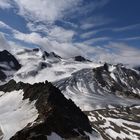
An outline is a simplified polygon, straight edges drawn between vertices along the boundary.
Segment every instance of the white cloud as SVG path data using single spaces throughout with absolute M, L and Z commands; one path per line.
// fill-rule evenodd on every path
M 0 32 L 0 51 L 5 50 L 9 50 L 10 48 L 10 47 L 5 38 L 3 34 Z
M 75 47 L 71 41 L 69 41 L 69 39 L 71 40 L 72 35 L 68 31 L 68 34 L 64 33 L 64 35 L 67 37 L 63 39 L 65 40 L 61 40 L 61 38 L 57 37 L 57 33 L 56 36 L 52 33 L 50 32 L 51 34 L 49 36 L 43 37 L 39 34 L 34 32 L 29 34 L 26 34 L 19 32 L 16 31 L 14 34 L 14 36 L 15 38 L 20 40 L 23 41 L 30 43 L 32 43 L 38 45 L 45 50 L 49 52 L 52 52 L 53 51 L 58 54 L 62 56 L 63 57 L 68 57 L 78 55 L 80 53 L 78 49 Z M 54 32 L 53 30 L 52 32 Z
M 50 40 L 50 38 L 45 37 L 41 37 L 40 35 L 36 33 L 26 34 L 19 33 L 15 35 L 16 38 L 30 43 L 34 43 L 40 46 L 45 49 L 45 50 L 50 52 L 51 51 L 53 50 L 54 51 L 63 57 L 69 57 L 77 55 L 82 55 L 93 59 L 94 60 L 100 62 L 98 61 L 113 63 L 122 63 L 126 64 L 135 65 L 139 64 L 140 60 L 140 49 L 132 46 L 127 45 L 129 44 L 114 42 L 110 42 L 109 44 L 102 46 L 90 46 L 90 42 L 91 43 L 98 41 L 107 40 L 110 38 L 98 38 L 93 39 L 88 42 L 84 43 L 79 43 L 63 42 L 56 41 L 56 39 L 52 40 Z
M 33 22 L 28 22 L 27 24 L 27 28 L 32 32 L 40 32 L 47 33 L 48 31 L 47 25 L 41 24 L 42 23 L 38 24 L 37 24 Z
M 0 8 L 5 9 L 11 8 L 12 6 L 12 1 L 10 0 L 0 0 Z
M 111 53 L 113 54 L 112 59 L 114 56 L 114 62 L 119 63 L 117 62 L 128 64 L 134 65 L 138 64 L 139 66 L 140 58 L 140 54 L 139 56 L 140 52 L 140 49 L 132 46 L 127 45 L 129 44 L 121 43 L 111 43 L 107 46 L 109 46 L 109 48 L 111 48 L 113 52 Z
M 38 45 L 45 50 L 49 52 L 53 51 L 60 55 L 61 56 L 66 58 L 78 55 L 82 55 L 99 62 L 99 61 L 113 63 L 122 63 L 126 64 L 135 65 L 139 64 L 140 58 L 140 49 L 134 47 L 124 43 L 112 42 L 109 43 L 109 44 L 102 46 L 90 46 L 90 43 L 97 42 L 95 41 L 100 41 L 108 39 L 109 38 L 99 38 L 91 40 L 90 41 L 89 43 L 73 43 L 70 41 L 68 41 L 70 39 L 71 41 L 72 36 L 72 34 L 68 40 L 67 39 L 63 41 L 59 41 L 55 38 L 51 37 L 51 35 L 44 37 L 42 37 L 39 33 L 33 32 L 29 34 L 25 34 L 17 31 L 14 31 L 14 36 L 15 38 L 26 42 L 31 43 Z M 0 34 L 0 43 L 1 49 L 9 49 L 9 45 L 6 40 L 2 34 Z
M 106 62 L 115 64 L 119 63 L 128 64 L 133 66 L 135 65 L 139 65 L 140 59 L 140 49 L 138 48 L 132 47 L 134 46 L 129 46 L 128 44 L 115 42 L 110 42 L 109 44 L 102 46 L 94 46 L 94 47 L 80 43 L 77 43 L 76 45 L 79 50 L 81 50 L 81 54 L 86 55 L 84 56 L 88 57 L 94 61 L 97 62 L 101 61 L 102 62 Z
M 18 31 L 14 31 L 14 37 L 20 40 L 22 40 L 30 42 L 34 42 L 34 40 L 46 38 L 50 40 L 50 41 L 54 41 L 54 40 L 58 42 L 67 42 L 67 43 L 72 41 L 73 38 L 76 33 L 74 31 L 70 30 L 66 30 L 63 28 L 57 26 L 53 26 L 53 28 L 46 31 L 47 35 L 46 37 L 40 37 L 42 36 L 38 33 L 36 32 L 33 32 L 29 34 L 22 33 Z
M 79 54 L 79 50 L 73 45 L 72 40 L 75 34 L 76 34 L 75 32 L 71 30 L 67 30 L 63 28 L 57 26 L 53 26 L 49 29 L 44 28 L 46 31 L 44 31 L 48 34 L 45 36 L 41 36 L 41 34 L 36 32 L 32 32 L 28 34 L 20 32 L 14 29 L 2 22 L 0 22 L 0 27 L 5 28 L 10 30 L 12 34 L 10 36 L 14 38 L 25 42 L 30 44 L 31 43 L 37 45 L 38 45 L 44 49 L 45 50 L 49 52 L 53 51 L 57 53 L 63 57 L 68 57 L 73 56 Z M 41 27 L 40 25 L 40 28 L 41 30 L 44 29 Z M 4 44 L 3 41 L 2 42 L 1 40 L 2 44 Z M 4 37 L 3 35 L 3 39 L 4 41 Z M 6 45 L 1 45 L 4 46 Z M 5 42 L 6 44 L 6 41 Z
M 72 39 L 76 33 L 74 31 L 70 30 L 66 30 L 63 28 L 56 26 L 55 27 L 51 29 L 48 33 L 48 37 L 53 40 L 55 40 L 59 42 L 71 42 L 72 40 Z
M 42 37 L 41 38 L 40 34 L 33 32 L 29 34 L 22 33 L 18 31 L 15 31 L 14 34 L 14 38 L 16 38 L 16 39 L 24 41 L 30 43 L 35 43 L 36 41 L 41 39 Z
M 52 23 L 59 19 L 62 19 L 68 11 L 72 10 L 81 0 L 49 0 L 35 0 L 31 1 L 27 0 L 15 0 L 19 8 L 19 14 L 23 16 L 28 19 L 31 19 L 37 21 L 46 21 Z
M 0 8 L 9 8 L 12 6 L 10 2 L 15 1 L 19 8 L 19 14 L 21 15 L 30 21 L 27 25 L 31 32 L 28 34 L 22 33 L 12 28 L 1 21 L 0 22 L 0 28 L 8 29 L 14 34 L 13 38 L 30 43 L 38 45 L 48 52 L 54 51 L 63 57 L 69 57 L 77 55 L 83 55 L 91 58 L 97 61 L 104 61 L 112 63 L 138 64 L 139 64 L 140 58 L 139 53 L 140 55 L 140 49 L 128 45 L 123 43 L 118 43 L 110 42 L 109 44 L 101 46 L 92 46 L 90 45 L 98 42 L 110 41 L 110 37 L 103 37 L 93 38 L 83 42 L 84 43 L 73 43 L 73 38 L 76 32 L 72 30 L 67 30 L 61 27 L 54 25 L 56 20 L 63 20 L 67 23 L 76 28 L 78 26 L 64 20 L 65 17 L 70 11 L 70 13 L 75 9 L 80 13 L 89 12 L 88 10 L 90 9 L 94 10 L 102 7 L 108 3 L 108 0 L 96 0 L 96 3 L 93 3 L 93 5 L 84 6 L 83 8 L 77 9 L 76 8 L 76 4 L 77 5 L 84 0 L 35 0 L 31 1 L 27 0 L 0 0 Z M 111 22 L 111 20 L 100 16 L 95 16 L 95 17 L 82 22 L 80 28 L 83 30 L 88 30 L 95 27 L 100 26 L 107 24 Z M 89 38 L 93 35 L 101 31 L 107 30 L 118 31 L 124 31 L 128 30 L 135 29 L 140 26 L 137 23 L 136 25 L 132 25 L 120 28 L 110 29 L 112 28 L 100 28 L 100 29 L 87 32 L 81 35 L 81 38 Z M 0 45 L 1 49 L 9 49 L 9 42 L 8 44 L 3 34 L 0 34 Z M 133 36 L 132 38 L 127 38 L 124 40 L 129 40 L 140 39 Z M 44 33 L 43 36 L 39 32 Z M 11 47 L 14 43 L 10 43 Z

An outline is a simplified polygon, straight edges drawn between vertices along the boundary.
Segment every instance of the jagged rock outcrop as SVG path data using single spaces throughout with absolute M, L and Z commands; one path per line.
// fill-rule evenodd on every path
M 1 52 L 0 53 L 0 63 L 7 63 L 9 67 L 13 69 L 13 70 L 17 70 L 21 68 L 21 66 L 15 57 L 10 53 L 6 50 L 5 50 Z
M 75 56 L 74 59 L 75 61 L 84 62 L 92 62 L 90 60 L 83 58 L 85 57 L 79 56 Z
M 53 52 L 47 53 L 49 52 L 44 51 L 43 54 L 42 58 L 45 60 L 46 58 L 50 57 L 58 59 L 61 59 L 61 57 L 55 53 Z
M 11 76 L 12 72 L 12 71 L 16 71 L 20 69 L 21 67 L 21 66 L 16 58 L 6 50 L 2 51 L 0 53 L 0 80 L 3 81 L 9 76 Z
M 24 91 L 23 100 L 28 99 L 32 102 L 32 101 L 36 101 L 35 105 L 38 111 L 39 115 L 36 121 L 31 124 L 29 124 L 22 130 L 16 133 L 17 134 L 10 139 L 13 140 L 36 140 L 34 139 L 41 140 L 47 140 L 46 136 L 52 134 L 50 133 L 54 132 L 63 138 L 74 138 L 84 140 L 82 139 L 88 140 L 89 138 L 85 133 L 85 132 L 89 132 L 89 134 L 92 130 L 91 125 L 90 127 L 89 121 L 86 115 L 77 107 L 76 106 L 73 101 L 69 99 L 69 100 L 66 99 L 63 94 L 61 94 L 60 90 L 55 87 L 50 83 L 46 81 L 45 83 L 37 83 L 32 85 L 23 83 L 21 82 L 17 83 L 13 80 L 12 80 L 7 83 L 7 84 L 0 86 L 0 91 L 9 92 L 10 92 L 14 90 L 20 90 L 22 89 Z
M 114 66 L 106 63 L 105 62 L 104 66 L 103 66 L 93 69 L 95 79 L 96 79 L 103 89 L 104 88 L 105 88 L 112 93 L 116 94 L 117 95 L 131 97 L 140 98 L 140 93 L 139 95 L 140 87 L 140 74 L 135 71 L 131 69 L 126 68 L 122 65 L 121 64 L 115 65 Z

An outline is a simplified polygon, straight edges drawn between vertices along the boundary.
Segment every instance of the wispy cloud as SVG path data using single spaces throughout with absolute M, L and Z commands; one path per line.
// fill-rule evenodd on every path
M 92 37 L 99 31 L 93 31 L 95 30 L 87 32 L 86 32 L 80 35 L 80 38 L 85 39 L 87 39 Z
M 83 30 L 85 30 L 98 27 L 109 24 L 110 23 L 114 20 L 113 19 L 102 16 L 100 16 L 102 15 L 98 16 L 97 15 L 92 17 L 85 19 L 87 20 L 82 21 L 81 24 L 80 28 Z
M 121 40 L 127 41 L 140 40 L 140 36 L 136 36 L 132 37 L 124 38 Z
M 88 45 L 92 45 L 96 43 L 107 41 L 111 41 L 111 38 L 109 37 L 95 37 L 97 38 L 88 39 L 90 40 L 83 41 L 83 43 Z
M 8 29 L 12 29 L 10 26 L 1 21 L 0 22 L 0 28 Z
M 110 1 L 111 0 L 96 0 L 88 1 L 88 2 L 83 0 L 83 5 L 79 8 L 76 9 L 78 13 L 78 14 L 82 15 L 81 14 L 83 15 L 83 12 L 86 16 L 86 14 L 96 11 L 98 9 L 100 9 L 107 5 Z
M 93 29 L 93 30 L 82 33 L 80 36 L 82 39 L 87 39 L 92 37 L 92 38 L 96 35 L 101 32 L 112 30 L 112 28 L 100 28 L 98 29 Z
M 132 24 L 134 25 L 130 25 L 122 27 L 113 28 L 112 30 L 117 32 L 126 31 L 130 30 L 137 29 L 139 28 L 140 30 L 140 24 Z

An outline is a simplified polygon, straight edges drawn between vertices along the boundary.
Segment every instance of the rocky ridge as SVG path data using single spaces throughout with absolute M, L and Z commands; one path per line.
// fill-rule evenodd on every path
M 47 135 L 51 135 L 52 132 L 54 132 L 60 136 L 60 137 L 68 139 L 72 138 L 79 139 L 83 140 L 83 139 L 87 140 L 90 138 L 86 135 L 85 131 L 86 132 L 92 133 L 92 129 L 89 123 L 89 121 L 86 115 L 77 107 L 76 106 L 73 101 L 69 99 L 69 100 L 66 99 L 63 94 L 61 94 L 60 90 L 56 88 L 50 83 L 46 81 L 45 83 L 37 83 L 33 85 L 27 84 L 21 82 L 17 84 L 13 79 L 6 84 L 2 86 L 0 86 L 0 91 L 6 92 L 10 92 L 14 90 L 21 90 L 21 88 L 24 92 L 23 97 L 24 95 L 23 100 L 29 98 L 30 102 L 35 101 L 35 105 L 38 111 L 39 116 L 38 117 L 36 121 L 32 123 L 27 125 L 24 129 L 16 133 L 17 134 L 10 139 L 13 140 L 32 140 L 36 139 L 47 140 Z

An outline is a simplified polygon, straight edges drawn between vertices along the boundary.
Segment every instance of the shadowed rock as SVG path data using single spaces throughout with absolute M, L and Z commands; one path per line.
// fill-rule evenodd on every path
M 90 60 L 83 58 L 85 57 L 79 56 L 75 56 L 74 59 L 75 61 L 84 62 L 92 62 Z
M 5 50 L 3 51 L 1 51 L 0 54 L 0 80 L 3 81 L 8 77 L 6 76 L 10 76 L 8 74 L 12 72 L 10 71 L 16 71 L 20 69 L 21 67 L 21 66 L 15 57 L 7 51 Z

